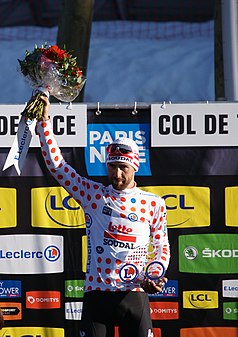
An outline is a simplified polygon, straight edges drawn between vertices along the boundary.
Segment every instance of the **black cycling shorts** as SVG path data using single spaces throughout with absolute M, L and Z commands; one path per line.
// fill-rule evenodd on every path
M 114 327 L 119 326 L 119 337 L 153 337 L 152 329 L 152 325 L 148 295 L 143 292 L 117 292 L 95 291 L 91 291 L 84 294 L 84 299 L 80 333 L 80 337 L 114 337 Z

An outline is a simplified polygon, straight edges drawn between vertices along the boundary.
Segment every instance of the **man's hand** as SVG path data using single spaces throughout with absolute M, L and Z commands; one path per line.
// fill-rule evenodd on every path
M 40 97 L 41 100 L 44 104 L 42 115 L 42 117 L 38 120 L 48 120 L 49 118 L 49 114 L 48 116 L 50 104 L 48 97 L 46 95 L 42 94 Z
M 168 280 L 167 278 L 163 277 L 155 281 L 152 280 L 147 278 L 141 282 L 141 286 L 143 290 L 147 293 L 152 294 L 156 294 L 154 293 L 161 292 L 163 288 L 163 287 L 166 283 Z

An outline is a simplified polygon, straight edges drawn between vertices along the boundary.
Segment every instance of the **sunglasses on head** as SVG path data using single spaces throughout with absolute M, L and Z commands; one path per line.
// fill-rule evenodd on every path
M 133 152 L 132 148 L 129 146 L 121 144 L 112 144 L 107 147 L 107 152 L 111 154 L 115 153 L 126 154 Z

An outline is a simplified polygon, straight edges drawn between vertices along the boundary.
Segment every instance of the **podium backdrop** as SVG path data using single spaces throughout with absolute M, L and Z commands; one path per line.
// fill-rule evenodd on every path
M 51 105 L 51 117 L 55 133 L 65 159 L 82 175 L 107 184 L 105 161 L 105 147 L 116 137 L 122 135 L 133 138 L 139 146 L 141 167 L 136 176 L 138 187 L 165 197 L 168 213 L 168 229 L 171 248 L 171 261 L 167 274 L 169 280 L 162 293 L 150 296 L 151 310 L 155 337 L 238 337 L 238 146 L 237 119 L 238 107 L 235 103 L 199 104 L 161 104 L 152 105 L 140 104 L 135 107 L 127 105 L 104 105 L 98 109 L 96 105 L 73 104 L 72 108 L 61 105 Z M 38 139 L 34 134 L 20 177 L 13 166 L 2 172 L 2 170 L 15 136 L 22 106 L 0 106 L 0 304 L 5 320 L 5 327 L 2 331 L 5 337 L 78 337 L 83 303 L 83 293 L 84 273 L 87 255 L 84 214 L 81 208 L 50 175 L 41 156 Z

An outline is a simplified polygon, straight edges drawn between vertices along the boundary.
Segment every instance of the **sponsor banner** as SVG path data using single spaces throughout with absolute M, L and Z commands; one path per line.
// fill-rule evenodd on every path
M 153 328 L 153 337 L 161 337 L 161 329 L 159 328 Z
M 227 303 L 223 303 L 223 319 L 228 320 L 238 320 L 238 302 L 225 302 Z
M 167 211 L 167 228 L 186 228 L 205 227 L 210 226 L 210 188 L 205 187 L 183 186 L 145 186 L 140 188 L 142 189 L 160 196 L 165 200 Z
M 70 110 L 68 104 L 60 103 L 62 104 L 51 104 L 51 108 L 50 115 L 54 133 L 57 137 L 57 141 L 60 147 L 83 147 L 87 146 L 87 105 L 74 103 L 70 105 Z M 11 147 L 18 129 L 21 116 L 20 114 L 24 109 L 25 105 L 0 105 L 0 147 Z M 39 147 L 40 143 L 37 135 L 33 135 L 30 146 L 33 147 Z
M 81 320 L 83 306 L 83 302 L 66 302 L 65 305 L 65 319 L 68 320 Z
M 2 329 L 1 332 L 4 337 L 31 337 L 64 337 L 64 329 L 62 328 L 39 327 L 26 326 L 28 327 L 7 327 Z
M 237 130 L 238 126 L 237 109 L 237 103 L 210 103 L 208 104 L 200 103 L 194 104 L 151 104 L 151 147 L 178 147 L 197 146 L 237 146 Z
M 166 284 L 164 286 L 161 292 L 159 292 L 155 294 L 148 294 L 150 298 L 157 297 L 178 297 L 178 280 L 168 280 Z
M 17 280 L 0 280 L 0 298 L 17 298 L 22 296 L 22 282 Z
M 151 316 L 152 320 L 171 320 L 178 319 L 179 317 L 179 306 L 178 302 L 150 302 Z
M 65 280 L 65 297 L 78 298 L 83 298 L 84 294 L 84 280 Z
M 21 303 L 9 302 L 1 302 L 0 304 L 1 312 L 2 310 L 4 320 L 21 320 L 22 318 L 22 305 Z
M 229 337 L 237 337 L 238 333 L 238 328 L 234 327 L 222 327 L 218 326 L 220 327 L 212 327 L 184 328 L 180 330 L 180 337 L 224 337 L 222 336 Z
M 63 236 L 45 235 L 32 235 L 4 235 L 0 236 L 0 273 L 5 274 L 34 274 L 57 273 L 63 272 Z
M 205 234 L 183 235 L 179 236 L 179 272 L 214 274 L 222 274 L 237 273 L 238 255 L 238 234 L 227 234 Z
M 149 124 L 145 124 L 141 123 L 142 124 L 88 124 L 88 145 L 85 149 L 85 160 L 87 172 L 89 176 L 107 176 L 107 168 L 105 163 L 106 159 L 106 147 L 115 139 L 121 137 L 127 137 L 133 139 L 137 144 L 139 148 L 140 167 L 136 175 L 143 176 L 150 176 L 151 174 L 149 154 L 150 126 Z
M 84 235 L 82 237 L 82 271 L 85 272 L 86 272 L 86 268 L 88 257 L 88 250 L 87 237 L 88 236 Z
M 84 212 L 82 208 L 66 191 L 63 187 L 49 187 L 47 188 L 33 188 L 31 191 L 31 217 L 32 227 L 50 228 L 71 229 L 85 228 L 85 221 Z
M 14 188 L 0 188 L 0 229 L 3 228 L 7 228 L 16 227 L 17 225 L 17 202 L 16 189 Z
M 238 279 L 233 279 L 235 280 L 223 280 L 222 283 L 222 293 L 223 297 L 229 297 L 238 298 Z
M 232 187 L 226 187 L 225 190 L 225 225 L 227 226 L 234 227 L 238 227 L 238 210 L 237 206 L 238 200 L 238 187 L 236 186 Z
M 26 308 L 31 309 L 56 309 L 61 307 L 60 292 L 58 291 L 30 291 L 26 292 Z
M 194 291 L 183 291 L 183 307 L 189 309 L 214 309 L 219 307 L 218 302 L 218 292 L 216 291 L 211 291 L 198 290 Z

